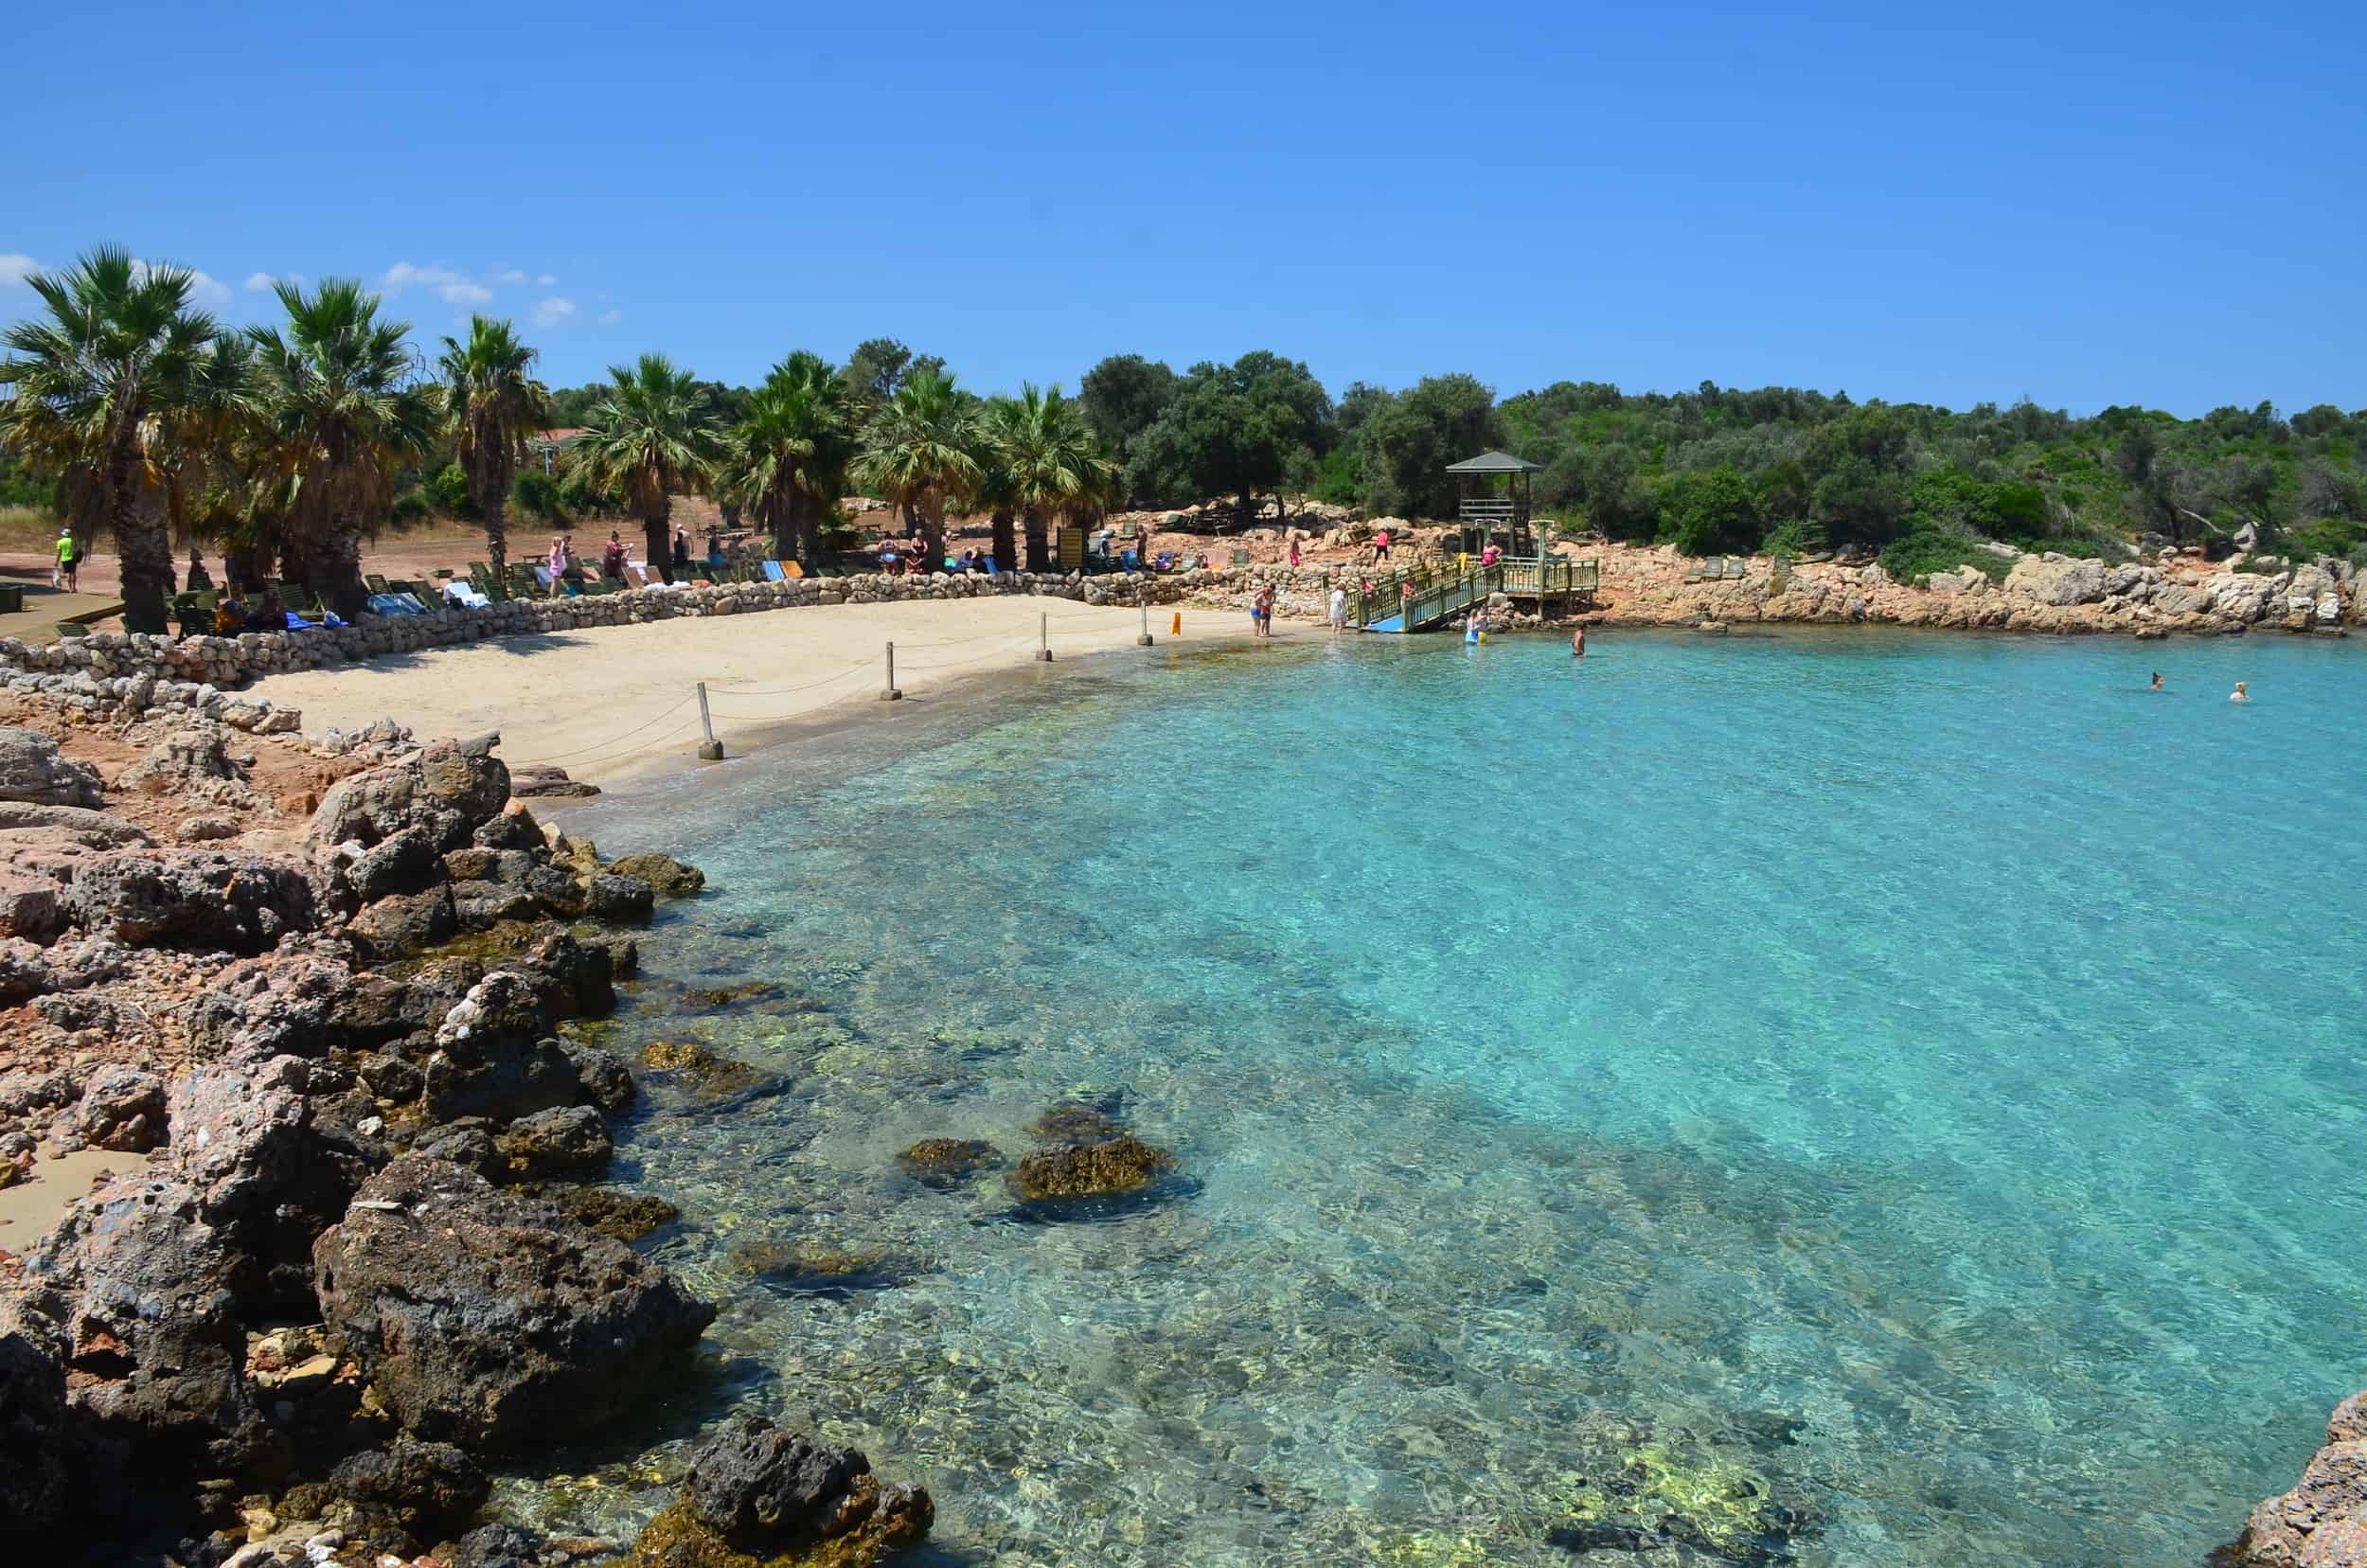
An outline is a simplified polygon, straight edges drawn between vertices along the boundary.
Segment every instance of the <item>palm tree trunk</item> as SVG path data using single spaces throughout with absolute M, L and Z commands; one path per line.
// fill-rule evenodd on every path
M 124 624 L 127 631 L 152 633 L 169 631 L 167 602 L 172 591 L 173 579 L 169 524 L 163 492 L 150 487 L 126 467 L 127 493 L 114 519 L 120 566 L 120 587 L 125 602 Z
M 507 549 L 507 510 L 509 475 L 503 472 L 504 465 L 488 463 L 478 505 L 484 523 L 490 569 L 494 582 L 506 581 Z
M 1050 570 L 1050 559 L 1043 514 L 1039 508 L 1029 507 L 1023 512 L 1026 545 L 1025 570 L 1032 573 L 1041 573 Z
M 921 516 L 922 532 L 928 555 L 924 570 L 932 573 L 942 570 L 947 552 L 941 499 L 923 506 Z
M 661 512 L 653 517 L 644 516 L 645 549 L 650 565 L 658 572 L 662 580 L 670 583 L 674 580 L 671 575 L 671 552 L 667 512 Z
M 769 524 L 773 540 L 773 558 L 776 560 L 789 559 L 798 552 L 801 543 L 798 537 L 801 497 L 793 488 L 787 494 L 772 498 L 768 506 L 759 512 L 760 519 Z
M 325 533 L 316 549 L 309 583 L 339 616 L 351 623 L 363 614 L 367 596 L 360 569 L 362 547 L 362 520 L 356 511 L 342 509 L 331 514 Z
M 821 551 L 820 503 L 800 490 L 792 492 L 793 535 L 797 561 L 809 573 L 819 567 Z
M 990 553 L 998 570 L 1011 570 L 1016 564 L 1017 560 L 1012 510 L 1007 508 L 998 508 L 991 513 L 991 537 Z

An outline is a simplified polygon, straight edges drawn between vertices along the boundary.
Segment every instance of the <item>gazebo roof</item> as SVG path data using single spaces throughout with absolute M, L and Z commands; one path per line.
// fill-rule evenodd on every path
M 1542 466 L 1504 453 L 1491 450 L 1474 457 L 1450 465 L 1443 471 L 1448 473 L 1468 473 L 1479 474 L 1534 472 L 1544 472 Z

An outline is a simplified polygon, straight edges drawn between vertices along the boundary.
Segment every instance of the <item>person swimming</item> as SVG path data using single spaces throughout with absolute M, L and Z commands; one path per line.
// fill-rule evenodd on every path
M 2248 692 L 2248 683 L 2238 680 L 2229 700 L 2234 703 L 2250 703 L 2251 700 Z
M 2156 692 L 2164 690 L 2163 679 L 2161 673 L 2157 671 L 2152 673 L 2148 690 Z

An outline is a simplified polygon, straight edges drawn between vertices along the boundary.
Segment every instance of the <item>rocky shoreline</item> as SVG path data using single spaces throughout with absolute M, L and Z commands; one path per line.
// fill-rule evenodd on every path
M 44 1159 L 92 1147 L 130 1157 L 0 1269 L 0 1542 L 55 1563 L 148 1561 L 199 1568 L 286 1562 L 493 1568 L 617 1559 L 650 1564 L 870 1563 L 920 1539 L 934 1513 L 925 1491 L 878 1482 L 863 1456 L 737 1425 L 698 1450 L 681 1500 L 641 1541 L 543 1539 L 479 1518 L 490 1464 L 650 1419 L 693 1356 L 715 1310 L 626 1242 L 672 1218 L 667 1204 L 594 1186 L 612 1152 L 609 1124 L 639 1096 L 632 1071 L 584 1039 L 639 961 L 632 935 L 660 897 L 696 894 L 699 873 L 660 855 L 607 863 L 588 843 L 544 829 L 516 798 L 493 737 L 420 745 L 392 723 L 331 746 L 250 739 L 215 722 L 151 719 L 92 736 L 74 713 L 0 730 L 0 1185 L 39 1175 Z M 148 748 L 111 778 L 59 749 L 55 729 L 95 750 Z M 309 763 L 314 785 L 272 800 L 260 784 Z M 165 830 L 166 818 L 204 806 L 223 819 L 200 832 Z

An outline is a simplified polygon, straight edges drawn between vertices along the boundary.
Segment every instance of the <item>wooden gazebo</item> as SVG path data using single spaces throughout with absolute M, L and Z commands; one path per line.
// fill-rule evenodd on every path
M 1502 543 L 1507 557 L 1533 557 L 1539 553 L 1531 525 L 1531 475 L 1542 472 L 1542 466 L 1511 454 L 1492 450 L 1447 467 L 1444 472 L 1457 478 L 1459 496 L 1458 515 L 1463 528 L 1465 551 L 1477 555 L 1492 538 Z

